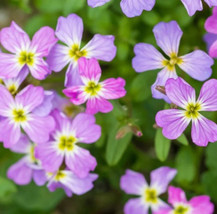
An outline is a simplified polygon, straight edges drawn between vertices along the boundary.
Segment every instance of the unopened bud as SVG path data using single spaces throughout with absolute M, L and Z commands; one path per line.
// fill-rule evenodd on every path
M 115 138 L 118 140 L 119 139 L 123 138 L 127 133 L 131 131 L 129 127 L 127 126 L 123 126 L 125 127 L 121 127 L 118 131 Z
M 139 126 L 129 123 L 130 124 L 128 124 L 131 130 L 135 136 L 139 137 L 143 136 L 143 134 Z
M 165 87 L 163 86 L 158 85 L 154 88 L 163 94 L 166 95 Z

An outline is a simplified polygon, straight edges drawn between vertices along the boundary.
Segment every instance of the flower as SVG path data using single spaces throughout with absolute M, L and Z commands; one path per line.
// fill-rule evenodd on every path
M 208 44 L 209 51 L 209 55 L 214 58 L 217 58 L 217 7 L 215 7 L 213 11 L 213 15 L 208 18 L 205 23 L 205 28 L 208 33 L 205 37 L 205 40 Z
M 176 70 L 176 66 L 178 66 L 189 75 L 196 80 L 203 81 L 207 79 L 211 76 L 212 72 L 211 67 L 214 63 L 213 59 L 204 52 L 200 50 L 196 50 L 186 55 L 179 57 L 178 54 L 179 44 L 183 33 L 175 20 L 168 23 L 161 22 L 154 27 L 153 31 L 158 45 L 164 52 L 169 58 L 165 58 L 154 46 L 146 43 L 140 43 L 135 46 L 134 51 L 136 56 L 132 59 L 132 65 L 136 72 L 141 72 L 158 69 L 162 69 L 158 74 L 157 78 L 155 82 L 152 86 L 152 96 L 157 99 L 163 99 L 168 102 L 170 101 L 165 95 L 156 90 L 156 85 L 164 86 L 168 78 L 177 78 Z
M 101 76 L 101 69 L 97 60 L 93 58 L 89 60 L 84 58 L 80 58 L 78 62 L 79 66 L 79 72 L 82 80 L 82 84 L 75 86 L 70 87 L 63 90 L 64 94 L 69 97 L 71 102 L 76 105 L 79 105 L 87 101 L 86 109 L 86 113 L 92 114 L 96 114 L 97 112 L 101 112 L 106 113 L 112 111 L 113 107 L 111 103 L 106 100 L 109 99 L 117 99 L 121 97 L 125 96 L 126 92 L 124 88 L 125 84 L 125 80 L 121 78 L 110 78 L 102 82 L 98 82 Z
M 149 11 L 153 9 L 154 6 L 156 1 L 154 0 L 121 0 L 121 1 L 120 5 L 123 12 L 126 16 L 131 18 L 136 16 L 140 16 L 142 14 L 143 10 Z M 88 0 L 88 5 L 94 8 L 95 7 L 101 6 L 110 1 L 111 0 Z
M 8 148 L 15 144 L 19 141 L 21 134 L 21 127 L 32 141 L 38 143 L 46 142 L 49 138 L 49 134 L 55 127 L 54 119 L 50 116 L 44 115 L 40 115 L 44 112 L 39 111 L 37 114 L 37 108 L 44 104 L 43 103 L 45 98 L 44 91 L 42 87 L 36 87 L 30 84 L 17 94 L 15 98 L 9 92 L 4 86 L 0 85 L 0 116 L 2 117 L 0 123 L 0 141 L 4 142 L 4 147 Z
M 4 53 L 0 53 L 0 78 L 12 78 L 17 77 L 20 72 L 21 74 L 26 67 L 29 69 L 33 77 L 40 80 L 45 79 L 47 75 L 51 73 L 50 69 L 49 69 L 48 65 L 43 58 L 47 56 L 49 52 L 52 47 L 57 41 L 54 35 L 54 30 L 49 27 L 43 27 L 38 31 L 34 35 L 31 42 L 29 37 L 16 23 L 12 21 L 11 26 L 2 29 L 1 32 L 0 42 L 5 49 L 13 54 Z
M 166 93 L 171 102 L 185 110 L 177 109 L 169 109 L 163 110 L 158 112 L 156 116 L 156 122 L 158 126 L 163 128 L 162 132 L 165 137 L 171 139 L 177 139 L 183 132 L 192 120 L 192 128 L 191 133 L 193 142 L 199 146 L 207 146 L 208 142 L 213 142 L 217 141 L 217 124 L 209 120 L 199 113 L 202 111 L 217 111 L 217 80 L 213 79 L 206 81 L 203 85 L 200 92 L 199 98 L 196 100 L 195 90 L 187 83 L 181 78 L 175 79 L 169 79 L 166 83 L 165 87 Z
M 96 34 L 90 42 L 82 48 L 80 48 L 81 41 L 83 32 L 83 22 L 81 18 L 75 14 L 70 14 L 67 18 L 61 17 L 58 19 L 58 23 L 56 29 L 56 35 L 58 39 L 67 45 L 56 44 L 51 51 L 48 57 L 47 61 L 53 71 L 57 72 L 61 71 L 68 63 L 69 65 L 66 73 L 65 86 L 70 86 L 80 84 L 81 81 L 79 76 L 77 62 L 80 57 L 92 58 L 93 57 L 99 60 L 107 61 L 111 61 L 115 57 L 116 53 L 116 48 L 114 44 L 114 36 L 109 35 L 105 35 Z
M 140 197 L 135 199 L 130 199 L 126 204 L 124 208 L 124 214 L 148 214 L 149 207 L 155 212 L 164 208 L 168 208 L 168 205 L 159 198 L 158 196 L 166 192 L 167 191 L 167 187 L 169 183 L 175 176 L 177 172 L 176 170 L 168 167 L 161 167 L 151 172 L 151 180 L 150 185 L 148 185 L 143 175 L 137 172 L 130 170 L 126 170 L 126 174 L 121 177 L 120 183 L 121 189 L 128 194 L 132 194 Z
M 193 16 L 194 15 L 196 11 L 202 11 L 203 9 L 203 5 L 201 0 L 193 1 L 185 0 L 181 0 L 187 10 L 188 14 L 191 16 Z M 210 7 L 217 6 L 217 4 L 216 0 L 204 0 L 207 4 Z
M 12 179 L 16 184 L 21 185 L 25 185 L 30 183 L 32 179 L 34 180 L 36 184 L 40 186 L 46 184 L 44 183 L 48 180 L 47 179 L 45 172 L 42 168 L 39 160 L 36 159 L 35 156 L 34 152 L 35 148 L 35 144 L 31 142 L 30 141 L 28 137 L 22 134 L 18 142 L 10 148 L 10 150 L 16 153 L 25 154 L 25 156 L 16 163 L 12 165 L 9 169 L 7 173 L 8 178 Z
M 172 206 L 173 204 L 173 208 L 162 209 L 154 214 L 213 214 L 214 210 L 214 206 L 210 201 L 210 197 L 205 195 L 193 197 L 190 201 L 187 201 L 185 193 L 182 189 L 171 186 L 168 189 L 169 198 L 168 201 Z
M 35 150 L 36 150 L 35 156 L 41 161 L 44 169 L 49 172 L 53 172 L 58 171 L 64 161 L 66 166 L 75 174 L 79 177 L 83 178 L 88 175 L 89 171 L 94 170 L 97 164 L 96 159 L 91 155 L 89 151 L 78 146 L 77 144 L 82 142 L 88 144 L 93 143 L 98 140 L 101 134 L 101 127 L 95 124 L 95 120 L 94 116 L 83 113 L 78 114 L 75 118 L 71 121 L 62 113 L 57 110 L 53 110 L 52 115 L 56 122 L 56 129 L 51 135 L 50 141 L 36 146 Z
M 80 178 L 75 175 L 72 171 L 66 169 L 64 170 L 60 170 L 54 173 L 47 173 L 47 176 L 49 181 L 47 186 L 50 191 L 52 192 L 56 190 L 58 188 L 63 188 L 67 196 L 71 197 L 73 193 L 78 194 L 76 195 L 81 195 L 89 191 L 93 188 L 93 181 L 95 181 L 98 177 L 98 175 L 96 174 L 91 174 L 93 173 L 88 174 L 85 178 Z

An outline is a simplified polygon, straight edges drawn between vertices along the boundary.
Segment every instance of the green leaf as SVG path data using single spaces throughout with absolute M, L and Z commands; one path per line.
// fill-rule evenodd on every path
M 117 164 L 123 155 L 125 150 L 126 150 L 128 145 L 130 142 L 132 138 L 132 133 L 128 133 L 122 138 L 118 140 L 116 139 L 116 135 L 119 128 L 119 126 L 117 125 L 115 126 L 114 126 L 109 134 L 108 139 L 106 150 L 106 160 L 109 165 L 112 166 Z
M 63 7 L 63 11 L 64 15 L 68 15 L 69 13 L 73 13 L 78 11 L 79 10 L 83 8 L 86 2 L 86 0 L 65 0 Z
M 161 129 L 157 129 L 155 137 L 155 151 L 157 156 L 160 161 L 165 161 L 167 159 L 171 145 L 171 140 L 168 139 L 163 136 L 162 131 Z
M 217 170 L 217 154 L 216 156 L 217 152 L 217 143 L 213 143 L 215 144 L 209 144 L 206 150 L 206 164 L 209 169 Z
M 182 144 L 188 146 L 186 145 L 190 145 L 189 144 L 187 137 L 183 134 L 178 138 L 176 139 L 178 142 Z

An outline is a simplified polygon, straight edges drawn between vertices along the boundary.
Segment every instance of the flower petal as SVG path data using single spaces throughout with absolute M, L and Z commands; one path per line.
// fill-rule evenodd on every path
M 33 179 L 36 184 L 36 185 L 41 186 L 42 186 L 46 183 L 47 179 L 46 174 L 44 170 L 34 170 L 33 173 Z
M 214 58 L 217 58 L 217 39 L 210 47 L 209 51 L 209 55 Z
M 210 7 L 217 6 L 217 2 L 214 0 L 204 0 L 208 5 Z
M 183 70 L 189 75 L 193 78 L 200 81 L 203 81 L 207 79 L 211 76 L 212 72 L 211 66 L 214 64 L 214 60 L 208 55 L 203 51 L 199 50 L 197 50 L 184 56 L 180 57 L 183 61 L 180 65 L 179 63 L 179 67 Z
M 181 188 L 178 188 L 171 186 L 168 189 L 168 196 L 169 194 L 168 202 L 174 206 L 178 203 L 187 203 L 187 201 L 185 193 Z
M 124 214 L 148 214 L 148 212 L 149 206 L 144 202 L 142 197 L 140 198 L 133 199 L 127 200 L 129 201 L 125 204 L 124 209 Z
M 29 148 L 31 145 L 31 143 L 29 139 L 26 135 L 22 134 L 21 134 L 20 138 L 17 143 L 11 146 L 10 149 L 12 151 L 16 153 L 27 154 L 29 152 Z
M 148 186 L 144 176 L 140 173 L 127 169 L 129 170 L 126 170 L 125 174 L 121 177 L 120 182 L 120 186 L 122 190 L 128 194 L 139 195 L 143 195 L 144 188 Z
M 147 1 L 139 0 L 122 0 L 120 4 L 121 7 L 123 12 L 127 17 L 131 17 L 140 16 L 142 14 L 143 10 L 149 11 L 153 8 L 155 4 L 155 0 L 145 0 Z
M 207 33 L 206 33 L 204 37 L 204 41 L 205 41 L 207 45 L 207 49 L 209 50 L 210 48 L 214 43 L 215 42 L 217 41 L 217 34 Z M 209 54 L 212 58 L 213 56 L 210 55 L 210 52 Z
M 177 173 L 177 170 L 169 167 L 161 167 L 157 169 L 156 169 L 151 172 L 151 181 L 150 185 L 152 188 L 156 188 L 157 190 L 158 195 L 159 195 L 166 192 L 169 184 L 173 179 Z
M 181 0 L 185 7 L 189 15 L 189 16 L 193 16 L 194 15 L 196 11 L 202 11 L 203 9 L 202 1 L 200 0 L 194 0 L 194 2 L 191 1 L 193 0 Z
M 97 7 L 101 6 L 110 1 L 111 0 L 88 0 L 88 4 L 89 6 L 95 8 L 93 7 Z
M 192 121 L 192 128 L 191 132 L 192 140 L 195 144 L 199 146 L 206 147 L 208 144 L 208 142 L 212 142 L 213 144 L 216 140 L 217 142 L 217 124 L 212 121 L 208 120 L 208 119 L 201 115 L 200 116 L 198 119 Z
M 79 139 L 79 142 L 86 143 L 93 143 L 97 141 L 100 138 L 101 134 L 101 127 L 95 123 L 96 121 L 94 116 L 84 113 L 79 113 L 74 119 L 72 123 L 71 129 L 75 131 L 75 137 Z
M 114 41 L 115 37 L 111 35 L 104 35 L 96 34 L 88 43 L 88 44 L 83 47 L 82 50 L 85 50 L 87 53 L 86 57 L 89 58 L 95 58 L 98 60 L 106 61 L 108 62 L 113 60 L 116 54 L 117 49 L 115 45 L 114 46 Z
M 83 31 L 83 22 L 81 18 L 75 14 L 70 14 L 70 15 L 65 18 L 66 17 L 59 17 L 56 29 L 56 36 L 57 36 L 59 40 L 63 42 L 69 46 L 70 46 L 76 43 L 79 47 L 81 42 Z
M 207 18 L 206 22 L 205 23 L 205 27 L 206 31 L 208 31 L 210 33 L 217 34 L 217 9 L 215 8 L 214 7 L 213 14 L 213 15 Z
M 65 79 L 65 84 L 64 82 L 65 87 L 75 86 L 78 85 L 82 85 L 82 81 L 80 76 L 78 67 L 77 62 L 75 65 L 75 63 L 73 64 L 69 64 L 68 68 L 67 69 Z
M 162 63 L 165 59 L 161 53 L 153 46 L 149 44 L 145 43 L 138 43 L 140 44 L 136 44 L 134 48 L 135 56 L 132 61 L 132 65 L 135 71 L 138 72 L 142 72 L 156 69 L 163 68 L 163 64 Z
M 166 22 L 161 22 L 155 26 L 153 30 L 158 46 L 169 56 L 171 56 L 171 54 L 177 54 L 179 49 L 180 40 L 181 38 L 183 33 L 176 21 L 170 21 L 172 22 L 164 23 Z
M 163 110 L 158 112 L 155 119 L 158 126 L 163 128 L 162 131 L 163 135 L 167 138 L 173 140 L 173 139 L 177 139 L 184 131 L 187 127 L 190 122 L 190 118 L 189 120 L 185 118 L 184 113 L 184 111 L 176 109 L 166 109 L 168 110 Z

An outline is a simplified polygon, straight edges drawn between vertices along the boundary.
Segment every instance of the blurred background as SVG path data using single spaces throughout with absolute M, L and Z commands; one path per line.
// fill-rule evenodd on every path
M 150 71 L 138 74 L 132 69 L 131 62 L 134 55 L 133 48 L 136 43 L 143 42 L 150 43 L 156 46 L 152 29 L 158 22 L 176 20 L 184 32 L 180 47 L 180 56 L 197 49 L 207 50 L 203 38 L 205 33 L 204 24 L 207 17 L 211 15 L 211 9 L 204 5 L 205 10 L 190 18 L 180 0 L 158 0 L 152 12 L 145 12 L 140 16 L 132 19 L 125 17 L 120 8 L 120 0 L 114 0 L 102 7 L 93 9 L 87 6 L 86 0 L 0 0 L 0 28 L 6 27 L 13 20 L 32 36 L 40 27 L 47 25 L 55 29 L 58 17 L 75 13 L 83 18 L 84 26 L 83 42 L 87 43 L 95 33 L 116 35 L 115 43 L 118 49 L 116 58 L 110 63 L 101 63 L 103 72 L 103 79 L 110 77 L 124 77 L 127 82 L 127 96 L 119 101 L 112 102 L 115 107 L 112 113 L 106 114 L 97 114 L 97 121 L 102 127 L 103 132 L 100 141 L 87 147 L 99 162 L 96 171 L 99 176 L 94 189 L 85 195 L 67 198 L 62 190 L 51 193 L 44 187 L 39 187 L 32 183 L 26 186 L 18 186 L 8 179 L 6 173 L 9 166 L 17 161 L 21 156 L 8 151 L 1 146 L 0 151 L 0 214 L 119 214 L 123 213 L 123 206 L 130 197 L 120 190 L 119 181 L 127 168 L 142 172 L 149 181 L 149 173 L 157 167 L 166 165 L 177 168 L 178 174 L 171 184 L 183 188 L 186 192 L 188 197 L 204 194 L 210 195 L 213 202 L 217 203 L 217 144 L 211 144 L 206 148 L 198 148 L 191 142 L 190 133 L 190 127 L 177 141 L 169 141 L 162 136 L 161 130 L 155 128 L 155 116 L 158 111 L 168 106 L 161 100 L 156 100 L 151 97 L 151 86 L 154 82 L 158 71 Z M 54 89 L 62 93 L 65 71 L 53 74 L 43 81 L 39 82 L 29 77 L 28 81 L 37 85 L 41 85 L 47 89 Z M 178 74 L 195 87 L 198 94 L 202 83 L 192 79 L 183 72 L 178 70 Z M 204 115 L 217 123 L 217 112 Z M 214 64 L 212 78 L 217 78 L 217 63 Z M 71 106 L 72 113 L 76 112 L 81 109 Z M 168 196 L 166 194 L 161 197 L 166 201 Z M 144 133 L 142 137 L 136 137 L 140 132 Z

